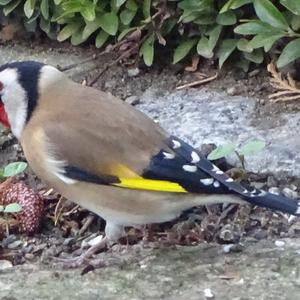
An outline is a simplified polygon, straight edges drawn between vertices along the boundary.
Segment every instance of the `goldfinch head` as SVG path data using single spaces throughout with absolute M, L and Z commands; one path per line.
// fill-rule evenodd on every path
M 56 76 L 62 73 L 54 67 L 33 61 L 23 61 L 21 62 L 16 62 L 10 63 L 0 66 L 0 121 L 5 127 L 10 127 L 14 135 L 18 138 L 20 138 L 24 127 L 31 117 L 34 112 L 36 105 L 37 105 L 42 86 L 50 81 L 59 80 L 60 76 Z

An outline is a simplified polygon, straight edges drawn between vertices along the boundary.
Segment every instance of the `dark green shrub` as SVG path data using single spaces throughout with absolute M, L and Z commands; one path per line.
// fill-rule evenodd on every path
M 238 66 L 246 70 L 250 63 L 259 64 L 263 62 L 265 53 L 278 53 L 277 67 L 282 67 L 300 57 L 300 0 L 282 0 L 278 1 L 264 0 L 229 0 L 225 1 L 203 0 L 185 0 L 181 1 L 153 0 L 37 0 L 0 0 L 0 6 L 5 19 L 16 19 L 21 21 L 29 31 L 34 31 L 40 28 L 51 38 L 55 38 L 59 41 L 70 40 L 73 45 L 78 45 L 92 38 L 95 42 L 96 47 L 101 47 L 107 42 L 115 43 L 127 38 L 131 33 L 136 32 L 140 40 L 140 53 L 146 65 L 150 66 L 153 62 L 155 50 L 158 44 L 174 48 L 173 55 L 173 63 L 177 63 L 189 54 L 197 53 L 204 58 L 218 60 L 219 68 L 234 53 L 239 57 L 235 60 Z

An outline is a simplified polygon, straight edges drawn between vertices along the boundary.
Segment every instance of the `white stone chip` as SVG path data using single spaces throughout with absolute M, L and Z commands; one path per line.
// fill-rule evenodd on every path
M 205 298 L 210 299 L 214 298 L 214 294 L 212 292 L 210 288 L 206 288 L 205 290 L 204 288 L 204 292 L 203 290 Z

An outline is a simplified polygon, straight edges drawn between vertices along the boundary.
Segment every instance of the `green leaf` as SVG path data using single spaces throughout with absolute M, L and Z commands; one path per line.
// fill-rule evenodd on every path
M 144 16 L 146 19 L 150 17 L 151 15 L 150 16 L 151 12 L 151 0 L 143 0 L 143 12 Z
M 237 20 L 236 17 L 235 13 L 231 10 L 229 10 L 223 13 L 218 15 L 216 19 L 216 22 L 221 25 L 228 26 L 226 25 L 231 25 L 235 24 Z
M 120 14 L 120 18 L 121 22 L 125 25 L 129 25 L 135 16 L 136 15 L 136 11 L 133 11 L 127 9 L 123 10 Z
M 72 23 L 68 24 L 65 26 L 63 28 L 59 33 L 57 37 L 57 39 L 60 43 L 61 42 L 69 38 L 81 27 L 81 23 L 79 22 L 74 22 L 76 23 Z
M 26 0 L 26 1 L 24 5 L 24 10 L 25 16 L 29 19 L 33 15 L 35 7 L 36 0 Z
M 8 16 L 11 12 L 15 10 L 22 1 L 23 0 L 15 0 L 11 2 L 3 8 L 3 12 L 4 16 Z
M 280 68 L 292 62 L 300 57 L 300 38 L 298 38 L 288 43 L 283 50 L 277 61 L 277 67 Z
M 142 55 L 145 63 L 147 66 L 151 66 L 153 62 L 154 56 L 154 35 L 151 35 L 148 39 L 147 38 L 141 47 L 140 51 L 140 55 Z
M 278 33 L 282 31 L 266 23 L 261 21 L 254 20 L 244 24 L 238 25 L 240 26 L 235 27 L 234 32 L 238 34 L 246 35 L 250 35 L 266 33 L 271 33 L 269 34 Z
M 24 24 L 24 28 L 25 26 L 26 31 L 31 32 L 35 32 L 37 29 L 37 21 L 34 17 L 33 20 L 29 20 L 27 23 L 25 20 Z
M 181 60 L 187 55 L 197 42 L 197 39 L 191 39 L 184 41 L 179 44 L 179 45 L 175 50 L 173 57 L 173 64 L 175 64 Z
M 284 34 L 278 34 L 274 35 L 266 34 L 258 34 L 249 42 L 249 46 L 255 49 L 258 48 L 263 47 L 265 48 L 265 52 L 268 52 L 276 41 L 281 38 L 284 37 Z
M 109 36 L 109 34 L 102 30 L 97 34 L 97 35 L 95 43 L 96 47 L 98 48 L 102 47 L 107 40 Z
M 51 24 L 50 20 L 45 20 L 44 18 L 40 18 L 40 27 L 45 33 L 49 34 L 51 30 Z
M 13 0 L 0 0 L 0 5 L 3 6 L 4 6 L 11 2 Z
M 138 10 L 138 7 L 135 1 L 133 0 L 128 0 L 126 3 L 126 7 L 127 9 L 132 11 L 135 12 Z
M 280 3 L 293 13 L 293 14 L 300 15 L 300 1 L 298 0 L 280 0 Z
M 41 13 L 46 20 L 49 18 L 49 5 L 48 0 L 42 0 L 41 3 L 40 7 Z
M 241 155 L 247 156 L 252 155 L 254 155 L 261 151 L 265 148 L 265 142 L 261 141 L 252 141 L 247 143 L 240 148 L 239 153 Z
M 54 2 L 57 6 L 58 5 L 64 0 L 54 0 Z
M 16 175 L 24 171 L 27 167 L 27 163 L 23 162 L 15 162 L 8 164 L 4 169 L 3 177 L 11 177 Z
M 138 27 L 133 27 L 131 28 L 127 28 L 122 31 L 119 35 L 117 40 L 118 42 L 120 41 L 129 33 L 136 30 L 137 28 Z
M 127 0 L 116 0 L 116 7 L 118 8 L 122 6 L 126 1 Z
M 92 5 L 88 5 L 83 7 L 82 7 L 80 11 L 80 12 L 82 16 L 86 21 L 90 22 L 94 20 L 96 16 L 95 7 Z
M 253 47 L 250 45 L 248 40 L 244 38 L 243 38 L 239 40 L 237 44 L 237 48 L 241 51 L 246 52 L 251 52 L 253 51 Z
M 94 19 L 96 20 L 90 22 L 86 22 L 86 26 L 85 26 L 83 31 L 82 34 L 82 38 L 85 39 L 86 39 L 99 28 L 100 28 L 100 22 L 99 18 Z
M 300 28 L 300 16 L 298 15 L 293 15 L 291 22 L 291 26 L 294 31 L 298 31 Z
M 2 205 L 0 205 L 0 212 L 3 212 L 4 210 L 4 206 Z
M 217 43 L 222 30 L 222 26 L 218 25 L 217 25 L 208 33 L 209 35 L 209 46 L 211 49 L 212 50 L 214 49 Z
M 224 4 L 220 11 L 220 13 L 223 13 L 229 10 L 230 9 L 235 9 L 247 4 L 252 3 L 253 0 L 230 0 Z
M 215 47 L 218 41 L 222 28 L 222 26 L 218 25 L 208 32 L 209 38 L 207 38 L 204 36 L 200 39 L 197 45 L 197 50 L 198 54 L 206 58 L 212 58 L 213 56 L 213 50 Z
M 80 27 L 76 32 L 72 34 L 71 39 L 71 44 L 75 46 L 76 46 L 86 41 L 87 40 L 83 38 L 82 34 L 82 30 L 81 25 Z
M 17 213 L 22 211 L 22 206 L 20 204 L 16 203 L 12 203 L 7 205 L 6 205 L 3 212 L 6 213 Z
M 207 159 L 212 160 L 216 160 L 227 156 L 235 151 L 235 145 L 234 145 L 231 143 L 227 144 L 221 145 L 215 149 L 208 155 Z
M 111 13 L 106 13 L 99 17 L 100 23 L 101 28 L 106 32 L 111 35 L 116 35 L 119 26 L 119 22 L 118 17 L 114 12 L 109 12 Z
M 221 44 L 220 48 L 218 50 L 219 64 L 219 68 L 221 68 L 227 59 L 235 49 L 237 45 L 238 40 L 234 39 L 224 39 Z
M 204 36 L 203 35 L 197 44 L 197 53 L 202 56 L 206 58 L 211 58 L 213 57 L 213 53 L 211 47 L 209 45 L 209 41 L 207 37 Z
M 257 49 L 256 48 L 253 52 L 249 53 L 245 52 L 244 55 L 246 59 L 255 63 L 259 64 L 263 62 L 264 56 L 263 58 L 263 53 L 261 48 Z
M 255 11 L 260 20 L 269 24 L 273 26 L 274 27 L 286 30 L 289 28 L 288 24 L 285 18 L 277 8 L 273 5 L 271 1 L 267 0 L 254 0 L 254 5 Z

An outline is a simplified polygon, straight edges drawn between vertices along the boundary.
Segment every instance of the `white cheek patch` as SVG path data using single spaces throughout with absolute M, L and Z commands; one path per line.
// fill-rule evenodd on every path
M 18 74 L 16 69 L 9 68 L 4 70 L 0 73 L 0 80 L 3 84 L 4 87 L 2 93 L 2 98 L 11 128 L 14 135 L 19 139 L 20 139 L 22 133 L 25 126 L 27 114 L 27 99 L 26 92 L 20 84 L 18 80 Z

